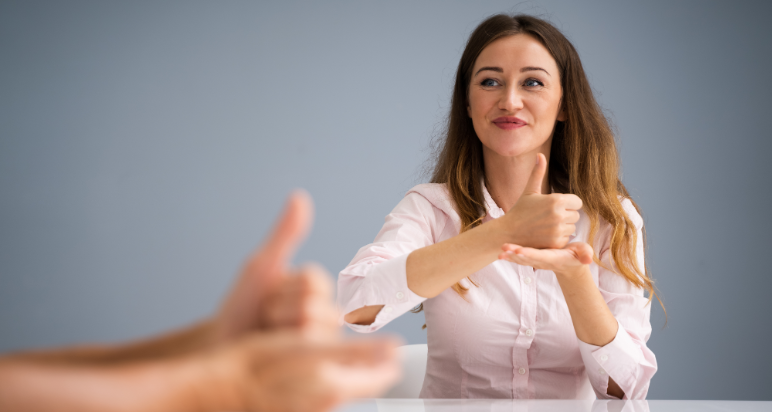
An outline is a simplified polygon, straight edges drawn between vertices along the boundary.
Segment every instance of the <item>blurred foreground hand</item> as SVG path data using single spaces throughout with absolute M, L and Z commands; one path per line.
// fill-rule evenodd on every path
M 336 337 L 339 332 L 338 315 L 332 301 L 332 287 L 329 275 L 319 266 L 311 264 L 294 270 L 290 266 L 291 258 L 308 233 L 313 220 L 313 206 L 308 193 L 297 191 L 291 195 L 281 216 L 263 246 L 249 258 L 233 288 L 214 320 L 212 332 L 214 341 L 220 343 L 235 339 L 257 330 L 273 330 L 298 329 L 307 335 L 320 339 Z
M 0 358 L 0 410 L 5 411 L 250 411 L 328 411 L 340 403 L 356 397 L 375 397 L 399 379 L 400 371 L 395 349 L 398 343 L 392 339 L 341 340 L 337 323 L 338 316 L 331 299 L 332 289 L 330 278 L 321 267 L 313 265 L 291 268 L 291 256 L 310 230 L 313 209 L 310 198 L 305 192 L 296 192 L 290 196 L 282 216 L 261 248 L 248 260 L 233 289 L 213 318 L 183 330 L 152 339 L 123 345 L 87 346 L 50 351 L 12 354 Z

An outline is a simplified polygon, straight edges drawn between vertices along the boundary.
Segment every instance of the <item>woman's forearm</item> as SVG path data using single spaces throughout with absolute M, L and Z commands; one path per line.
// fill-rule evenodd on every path
M 506 240 L 506 236 L 500 228 L 502 222 L 499 218 L 485 223 L 477 227 L 446 240 L 413 251 L 407 258 L 406 267 L 407 285 L 412 292 L 420 296 L 430 298 L 435 296 L 464 278 L 497 260 L 501 245 Z M 371 325 L 384 305 L 373 305 L 359 308 L 345 315 L 344 320 L 350 324 Z
M 460 280 L 497 260 L 501 245 L 508 240 L 499 227 L 503 220 L 497 219 L 486 223 L 446 240 L 414 251 L 408 256 L 406 265 L 407 283 L 411 291 L 420 296 L 430 298 L 436 296 Z
M 616 320 L 607 305 L 594 281 L 588 265 L 584 265 L 574 273 L 556 274 L 568 307 L 577 336 L 582 341 L 597 346 L 604 346 L 613 340 L 617 332 L 618 325 Z
M 597 346 L 604 346 L 613 341 L 617 333 L 618 324 L 594 282 L 588 265 L 583 265 L 580 270 L 574 273 L 566 274 L 555 273 L 565 298 L 577 336 L 581 341 Z M 624 397 L 624 391 L 609 377 L 607 393 L 620 399 Z

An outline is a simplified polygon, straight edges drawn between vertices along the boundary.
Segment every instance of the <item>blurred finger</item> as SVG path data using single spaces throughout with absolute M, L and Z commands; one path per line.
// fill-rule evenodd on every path
M 314 263 L 306 263 L 298 271 L 298 275 L 300 286 L 303 290 L 305 296 L 313 296 L 322 299 L 328 299 L 331 303 L 333 296 L 333 284 L 330 276 L 322 266 Z
M 343 364 L 359 364 L 368 365 L 399 360 L 396 348 L 402 343 L 399 339 L 393 338 L 381 338 L 379 339 L 361 339 L 351 340 L 341 343 L 330 345 L 325 349 L 318 351 L 317 354 L 334 360 Z
M 395 360 L 389 360 L 370 367 L 332 364 L 325 374 L 325 377 L 332 390 L 338 391 L 340 397 L 344 399 L 361 398 L 369 398 L 376 397 L 384 392 L 398 380 L 402 373 L 399 363 Z
M 300 316 L 301 323 L 305 324 L 314 322 L 333 323 L 337 324 L 338 311 L 335 305 L 327 299 L 314 298 L 312 299 L 307 299 L 301 303 Z
M 332 288 L 330 278 L 319 265 L 305 265 L 293 274 L 283 277 L 274 289 L 265 299 L 261 316 L 266 327 L 277 328 L 302 328 L 318 330 L 328 330 L 337 329 L 337 310 L 332 299 Z

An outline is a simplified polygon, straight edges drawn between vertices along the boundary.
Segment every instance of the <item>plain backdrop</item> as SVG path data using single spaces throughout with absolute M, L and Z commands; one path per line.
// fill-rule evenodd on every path
M 0 1 L 0 352 L 90 341 L 108 342 L 141 337 L 191 323 L 212 313 L 248 254 L 262 239 L 291 189 L 305 187 L 316 200 L 316 227 L 295 261 L 319 261 L 335 276 L 362 246 L 372 241 L 389 212 L 411 186 L 425 181 L 432 140 L 441 129 L 458 60 L 470 31 L 484 18 L 497 12 L 528 12 L 548 19 L 566 34 L 578 49 L 597 97 L 619 134 L 624 181 L 643 211 L 649 239 L 648 261 L 668 311 L 668 324 L 660 305 L 652 304 L 653 333 L 649 343 L 660 364 L 649 393 L 649 399 L 772 399 L 772 309 L 770 269 L 771 137 L 772 2 L 701 1 L 593 2 L 562 1 L 516 2 L 502 1 L 192 2 Z M 409 344 L 426 342 L 422 315 L 407 314 L 383 329 L 403 336 Z

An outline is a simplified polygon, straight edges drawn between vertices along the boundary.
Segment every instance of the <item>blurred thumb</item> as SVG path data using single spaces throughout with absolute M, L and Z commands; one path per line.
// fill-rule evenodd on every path
M 270 276 L 281 272 L 288 264 L 297 249 L 309 232 L 313 218 L 313 205 L 310 195 L 302 190 L 296 190 L 289 197 L 286 203 L 282 214 L 262 246 L 250 260 L 247 266 L 264 276 Z

